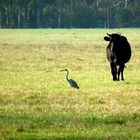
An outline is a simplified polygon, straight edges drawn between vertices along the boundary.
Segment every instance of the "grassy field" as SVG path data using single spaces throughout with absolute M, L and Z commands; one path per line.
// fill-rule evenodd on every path
M 136 140 L 140 139 L 140 41 L 139 37 L 140 33 L 140 29 L 134 29 L 38 29 L 24 30 L 18 29 L 1 29 L 0 32 L 0 140 L 55 140 L 59 139 L 74 140 Z M 106 49 L 107 43 L 103 39 L 107 32 L 110 33 L 121 33 L 127 37 L 132 47 L 133 54 L 130 62 L 126 66 L 124 73 L 125 82 L 113 82 L 112 79 L 109 64 L 106 58 Z M 69 87 L 65 77 L 65 73 L 59 71 L 66 68 L 68 68 L 70 72 L 70 77 L 77 81 L 80 87 L 80 90 L 76 90 Z

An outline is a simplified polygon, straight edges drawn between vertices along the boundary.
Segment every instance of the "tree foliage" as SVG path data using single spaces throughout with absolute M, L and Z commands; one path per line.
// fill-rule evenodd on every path
M 138 0 L 0 0 L 0 27 L 3 28 L 85 28 L 104 27 L 108 28 L 119 27 L 140 27 L 140 7 L 139 9 L 140 1 Z

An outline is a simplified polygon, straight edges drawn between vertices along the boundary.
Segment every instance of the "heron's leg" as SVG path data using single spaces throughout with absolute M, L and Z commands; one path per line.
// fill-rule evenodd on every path
M 115 64 L 116 63 L 111 62 L 113 63 L 110 63 L 111 67 L 111 72 L 113 77 L 113 81 L 116 81 L 117 79 L 117 68 Z

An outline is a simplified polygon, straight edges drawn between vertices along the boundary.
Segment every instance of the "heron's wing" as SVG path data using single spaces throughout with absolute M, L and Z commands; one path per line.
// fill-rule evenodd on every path
M 71 87 L 73 87 L 79 89 L 79 87 L 77 83 L 75 83 L 77 82 L 72 79 L 69 79 L 68 81 Z

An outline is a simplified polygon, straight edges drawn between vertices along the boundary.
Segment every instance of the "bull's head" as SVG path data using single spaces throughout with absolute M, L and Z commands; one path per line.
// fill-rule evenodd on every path
M 108 34 L 107 32 L 107 36 L 104 37 L 104 40 L 107 41 L 114 41 L 118 39 L 119 37 L 120 39 L 121 34 Z

